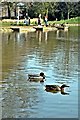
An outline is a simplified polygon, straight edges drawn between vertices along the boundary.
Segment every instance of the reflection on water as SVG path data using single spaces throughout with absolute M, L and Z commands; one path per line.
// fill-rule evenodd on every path
M 13 118 L 11 117 L 18 118 L 25 118 L 27 117 L 32 118 L 36 117 L 37 118 L 58 118 L 56 117 L 63 118 L 67 117 L 70 118 L 77 118 L 78 116 L 78 33 L 77 28 L 70 28 L 69 32 L 57 31 L 43 32 L 39 31 L 26 33 L 14 33 L 16 32 L 8 33 L 2 33 L 2 83 L 0 80 L 0 91 L 2 86 L 2 99 L 0 99 L 0 101 L 2 100 L 2 113 L 3 118 Z M 56 93 L 46 92 L 44 86 L 47 84 L 57 84 L 61 86 L 64 83 L 69 85 L 70 87 L 65 89 L 65 93 L 66 92 L 70 93 L 67 95 L 63 95 L 59 92 Z M 27 77 L 28 73 L 40 73 L 42 70 L 46 75 L 46 81 L 42 84 L 38 82 L 28 82 Z

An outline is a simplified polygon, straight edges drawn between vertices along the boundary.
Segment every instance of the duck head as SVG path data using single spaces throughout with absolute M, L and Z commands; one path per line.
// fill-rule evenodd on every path
M 64 89 L 66 87 L 70 87 L 68 85 L 64 84 L 60 87 L 60 91 L 62 95 L 69 95 L 69 93 L 65 92 Z
M 64 84 L 59 88 L 64 89 L 66 87 L 70 87 L 68 85 Z
M 40 77 L 40 82 L 44 82 L 45 76 L 43 72 L 41 72 L 40 75 L 41 79 Z
M 68 85 L 64 84 L 60 87 L 61 91 L 61 94 L 67 94 L 69 93 L 65 93 L 64 90 L 65 87 L 70 87 Z
M 41 71 L 40 76 L 44 78 L 42 79 L 45 79 L 45 76 L 43 72 L 42 73 Z

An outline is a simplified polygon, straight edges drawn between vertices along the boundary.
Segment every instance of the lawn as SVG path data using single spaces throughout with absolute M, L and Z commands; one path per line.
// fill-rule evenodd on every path
M 68 20 L 64 20 L 56 21 L 49 21 L 47 22 L 51 25 L 55 23 L 56 24 L 61 24 L 65 23 L 72 24 L 80 24 L 80 17 L 74 17 L 76 18 L 72 18 Z M 0 21 L 0 26 L 5 26 L 3 27 L 14 25 L 18 25 L 16 24 L 17 20 L 12 20 L 10 19 L 6 20 L 7 19 Z M 33 18 L 35 19 L 31 19 L 31 25 L 38 25 L 36 24 L 37 22 L 37 18 Z M 20 20 L 20 21 L 19 25 L 22 26 L 24 25 L 23 22 L 25 20 Z M 42 19 L 42 24 L 44 24 L 43 20 Z
M 49 24 L 54 24 L 52 23 L 59 24 L 67 23 L 70 24 L 80 24 L 80 17 L 74 17 L 76 18 L 72 18 L 68 20 L 69 19 L 65 20 L 55 21 L 49 21 Z

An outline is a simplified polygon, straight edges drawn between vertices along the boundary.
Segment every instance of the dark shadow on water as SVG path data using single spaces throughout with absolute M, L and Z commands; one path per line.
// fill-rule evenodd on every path
M 50 90 L 45 89 L 46 92 L 50 92 L 54 94 L 59 93 L 63 95 L 69 95 L 69 93 L 65 92 L 58 91 Z

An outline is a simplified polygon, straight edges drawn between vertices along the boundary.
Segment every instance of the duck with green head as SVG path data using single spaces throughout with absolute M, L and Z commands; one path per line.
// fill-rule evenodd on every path
M 48 92 L 56 93 L 60 91 L 62 95 L 63 94 L 70 94 L 65 92 L 64 91 L 65 86 L 66 87 L 70 87 L 68 85 L 64 84 L 62 86 L 54 85 L 46 85 L 45 88 L 47 89 L 44 89 Z
M 28 79 L 29 81 L 33 81 L 38 82 L 36 81 L 44 82 L 45 76 L 43 72 L 39 73 L 41 74 L 28 74 Z

